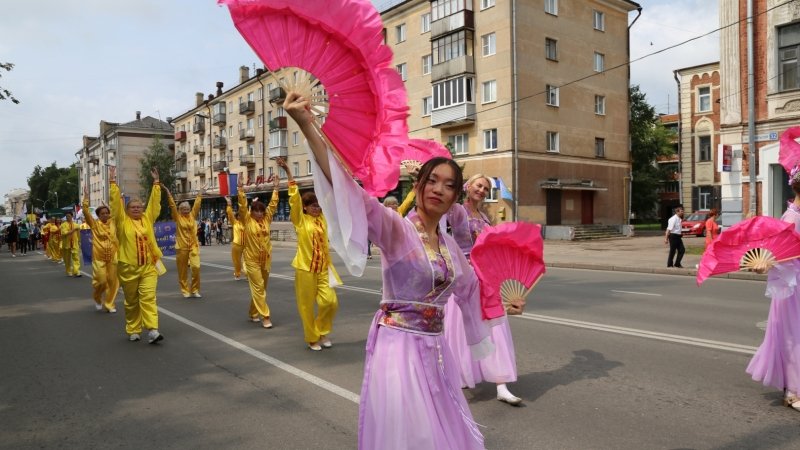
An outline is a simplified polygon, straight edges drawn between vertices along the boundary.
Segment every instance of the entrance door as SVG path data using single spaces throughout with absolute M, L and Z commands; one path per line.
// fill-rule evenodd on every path
M 581 193 L 581 224 L 588 225 L 593 223 L 593 204 L 594 192 L 589 190 L 582 190 Z
M 548 189 L 546 192 L 546 225 L 561 225 L 561 197 L 562 191 L 557 189 Z

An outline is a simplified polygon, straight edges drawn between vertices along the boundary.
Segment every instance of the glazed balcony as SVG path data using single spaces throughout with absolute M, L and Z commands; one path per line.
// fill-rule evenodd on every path
M 217 148 L 222 149 L 226 148 L 227 144 L 227 141 L 225 137 L 221 136 L 216 136 L 213 141 L 213 148 Z
M 175 171 L 175 177 L 178 179 L 186 179 L 188 175 L 186 170 Z
M 474 74 L 475 72 L 473 55 L 465 55 L 432 66 L 431 71 L 431 81 L 433 82 L 466 74 Z
M 195 166 L 193 172 L 195 176 L 205 177 L 206 173 L 206 167 L 200 166 Z
M 465 28 L 468 29 L 474 30 L 474 12 L 466 9 L 442 18 L 431 23 L 431 39 L 433 39 Z
M 187 155 L 185 151 L 178 150 L 175 154 L 175 159 L 178 160 L 182 160 L 187 158 Z
M 213 125 L 225 125 L 226 123 L 226 113 L 217 113 L 213 115 L 212 122 Z
M 242 140 L 251 141 L 255 139 L 255 130 L 252 128 L 246 128 L 248 129 L 243 129 L 239 130 L 239 139 Z
M 253 101 L 245 101 L 240 103 L 239 104 L 239 112 L 240 114 L 249 115 L 253 114 L 255 111 L 255 102 Z
M 476 107 L 474 103 L 465 103 L 433 110 L 431 114 L 431 126 L 442 129 L 470 124 L 474 124 L 475 120 Z
M 275 88 L 269 91 L 269 101 L 272 105 L 277 103 L 282 104 L 286 97 L 286 93 L 284 89 L 279 87 L 280 88 Z
M 212 170 L 216 172 L 223 171 L 227 166 L 227 161 L 223 160 L 215 161 L 212 165 Z
M 194 145 L 193 148 L 193 154 L 196 155 L 203 155 L 205 154 L 205 150 L 204 146 L 200 145 Z
M 174 136 L 174 140 L 180 142 L 185 142 L 187 137 L 187 133 L 184 131 L 177 131 Z
M 194 134 L 203 134 L 205 131 L 205 121 L 200 120 L 202 121 L 196 121 L 193 125 L 193 126 L 192 130 Z
M 283 130 L 287 129 L 287 119 L 285 116 L 281 116 L 269 121 L 269 131 L 278 130 Z
M 288 157 L 288 146 L 277 146 L 275 147 L 270 147 L 268 151 L 268 155 L 270 159 L 283 158 Z
M 255 166 L 256 162 L 256 159 L 254 155 L 239 155 L 239 164 L 243 166 Z

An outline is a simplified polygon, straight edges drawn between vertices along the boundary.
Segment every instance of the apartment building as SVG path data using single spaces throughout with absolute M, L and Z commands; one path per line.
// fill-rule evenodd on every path
M 410 109 L 409 126 L 411 137 L 434 139 L 450 145 L 456 161 L 464 167 L 465 175 L 480 173 L 499 179 L 512 190 L 513 200 L 501 199 L 495 188 L 488 199 L 490 212 L 500 220 L 525 220 L 552 225 L 602 224 L 615 225 L 627 223 L 629 208 L 629 126 L 628 15 L 640 6 L 629 0 L 545 0 L 541 1 L 489 0 L 407 0 L 379 4 L 385 28 L 386 41 L 394 53 L 394 64 L 406 83 Z
M 730 226 L 741 220 L 750 212 L 751 195 L 756 194 L 755 214 L 779 217 L 786 208 L 786 200 L 794 196 L 788 185 L 788 176 L 778 162 L 779 138 L 782 132 L 800 123 L 800 3 L 774 0 L 753 0 L 753 40 L 752 47 L 754 100 L 753 105 L 755 161 L 750 157 L 748 78 L 747 1 L 719 0 L 720 23 L 723 28 L 720 35 L 721 105 L 721 120 L 720 143 L 724 152 L 730 155 L 730 171 L 722 172 L 722 226 Z M 750 187 L 750 170 L 756 170 L 756 188 Z
M 141 113 L 137 110 L 135 120 L 125 123 L 99 122 L 99 136 L 84 136 L 81 149 L 76 152 L 80 167 L 80 197 L 83 197 L 84 187 L 88 183 L 91 205 L 108 204 L 108 166 L 116 166 L 116 179 L 123 195 L 130 197 L 139 197 L 143 189 L 139 181 L 140 162 L 144 153 L 152 145 L 154 137 L 158 136 L 165 147 L 171 148 L 173 141 L 173 128 L 169 123 L 149 116 L 142 118 Z
M 672 149 L 672 154 L 668 156 L 658 156 L 656 163 L 665 175 L 658 189 L 658 203 L 657 207 L 659 220 L 665 227 L 669 218 L 673 215 L 673 209 L 682 203 L 680 196 L 681 178 L 681 171 L 679 155 L 680 153 L 680 134 L 679 132 L 680 114 L 662 114 L 660 117 L 660 122 L 668 132 L 670 136 L 670 142 Z
M 721 75 L 719 61 L 706 64 L 675 70 L 674 74 L 678 83 L 679 113 L 680 117 L 679 132 L 680 137 L 681 193 L 681 202 L 687 212 L 716 208 L 721 209 L 721 174 L 726 170 L 730 170 L 729 164 L 723 167 L 724 153 L 720 145 L 720 85 Z

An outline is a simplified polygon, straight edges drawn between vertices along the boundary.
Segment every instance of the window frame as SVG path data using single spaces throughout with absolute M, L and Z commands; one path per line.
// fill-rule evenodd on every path
M 545 13 L 555 16 L 558 16 L 558 0 L 544 0 L 544 9 Z
M 603 95 L 595 95 L 595 107 L 594 109 L 595 115 L 604 116 L 606 115 L 606 97 Z
M 545 96 L 546 98 L 546 106 L 559 107 L 560 100 L 559 87 L 554 85 L 546 84 Z
M 792 91 L 800 89 L 800 38 L 786 43 L 782 42 L 790 38 L 783 32 L 792 28 L 800 28 L 800 22 L 795 22 L 777 28 L 776 33 L 776 56 L 777 70 L 779 75 L 778 84 L 778 92 Z M 790 51 L 793 56 L 783 56 Z M 792 68 L 788 70 L 783 69 L 788 66 Z M 791 73 L 795 74 L 791 80 Z M 800 30 L 796 33 L 800 36 Z
M 401 23 L 403 24 L 396 25 L 395 28 L 395 35 L 396 39 L 395 43 L 398 44 L 405 42 L 407 39 L 407 30 L 406 23 Z
M 396 65 L 395 67 L 403 82 L 407 81 L 408 77 L 407 63 L 404 62 Z
M 421 57 L 421 72 L 423 76 L 431 74 L 433 62 L 432 54 L 428 54 Z
M 702 86 L 697 86 L 696 91 L 697 99 L 697 103 L 696 105 L 698 113 L 705 113 L 712 112 L 713 108 L 712 103 L 712 90 L 711 85 L 704 85 Z M 703 99 L 707 100 L 707 109 L 703 109 Z M 708 91 L 704 94 L 700 92 L 704 90 Z
M 448 136 L 448 143 L 451 145 L 454 155 L 469 155 L 469 133 L 460 133 L 462 134 L 452 135 Z M 461 149 L 461 151 L 458 150 Z
M 546 131 L 546 151 L 549 153 L 560 153 L 560 137 L 559 132 L 555 131 Z
M 597 137 L 595 137 L 595 157 L 598 158 L 605 158 L 605 138 Z
M 711 162 L 713 159 L 712 149 L 713 145 L 713 140 L 711 134 L 706 134 L 697 136 L 697 162 Z M 707 138 L 708 142 L 707 148 L 703 146 L 703 142 Z M 704 157 L 704 147 L 707 151 L 706 159 Z
M 481 4 L 480 9 L 481 11 L 495 6 L 495 0 L 481 0 Z
M 481 49 L 482 57 L 487 57 L 492 56 L 496 54 L 496 32 L 492 32 L 481 36 Z
M 430 33 L 431 29 L 431 18 L 432 16 L 430 12 L 421 15 L 420 18 L 421 23 L 420 30 L 420 34 Z
M 545 59 L 552 61 L 558 61 L 558 40 L 553 38 L 545 37 Z
M 483 129 L 483 151 L 488 152 L 497 151 L 499 147 L 499 134 L 497 128 L 493 128 L 489 129 Z M 491 145 L 491 144 L 495 145 L 493 147 L 487 146 L 487 144 Z
M 497 101 L 497 80 L 488 80 L 484 82 L 483 81 L 481 91 L 481 96 L 482 104 L 493 103 Z M 486 90 L 488 86 L 491 94 L 487 100 L 487 92 Z
M 593 68 L 595 72 L 601 73 L 605 71 L 605 54 L 601 53 L 597 51 L 594 51 L 593 64 Z
M 594 9 L 593 12 L 593 29 L 595 30 L 605 32 L 605 12 Z
M 426 117 L 431 116 L 433 107 L 433 98 L 432 96 L 422 97 L 422 117 Z

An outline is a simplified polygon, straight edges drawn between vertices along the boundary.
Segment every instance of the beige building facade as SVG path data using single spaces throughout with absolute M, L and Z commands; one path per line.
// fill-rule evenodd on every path
M 630 170 L 628 112 L 628 15 L 640 6 L 628 0 L 549 0 L 533 2 L 510 0 L 411 0 L 389 3 L 382 11 L 386 40 L 394 53 L 394 64 L 405 80 L 410 105 L 409 128 L 412 137 L 433 139 L 449 145 L 456 161 L 464 167 L 465 176 L 481 173 L 499 180 L 512 191 L 513 199 L 501 198 L 499 189 L 495 189 L 488 200 L 490 212 L 499 220 L 526 220 L 549 225 L 624 224 L 628 218 Z

